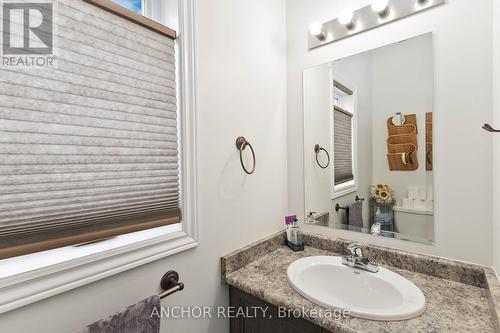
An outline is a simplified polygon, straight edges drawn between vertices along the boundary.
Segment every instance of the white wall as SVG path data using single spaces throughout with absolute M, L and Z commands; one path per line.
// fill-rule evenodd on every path
M 390 184 L 398 200 L 407 196 L 408 187 L 414 186 L 425 189 L 428 185 L 432 186 L 432 171 L 426 172 L 426 152 L 425 113 L 433 111 L 433 101 L 434 81 L 432 43 L 432 37 L 428 34 L 374 50 L 372 54 L 372 84 L 373 134 L 373 183 L 383 183 Z M 416 114 L 418 131 L 418 149 L 417 153 L 419 168 L 414 171 L 390 171 L 386 156 L 387 152 L 387 127 L 386 120 L 397 112 L 405 114 Z
M 304 160 L 305 174 L 306 180 L 304 188 L 307 200 L 305 211 L 306 215 L 310 212 L 315 212 L 318 214 L 328 213 L 330 221 L 332 221 L 332 215 L 334 211 L 331 202 L 331 174 L 333 158 L 332 150 L 330 113 L 331 107 L 331 79 L 330 70 L 328 65 L 324 65 L 309 69 L 304 72 L 304 109 L 307 114 L 304 119 L 305 123 L 305 130 L 307 134 L 304 139 L 305 155 Z M 324 169 L 318 166 L 316 160 L 316 155 L 314 148 L 317 143 L 330 154 L 330 163 L 328 167 Z M 318 156 L 318 161 L 324 166 L 329 162 L 324 151 L 321 151 Z
M 327 21 L 337 16 L 343 7 L 358 8 L 369 4 L 370 0 L 318 0 L 314 2 L 299 0 L 287 0 L 288 75 L 288 156 L 289 208 L 299 215 L 303 214 L 304 205 L 303 178 L 303 168 L 302 73 L 303 69 L 432 31 L 434 35 L 435 88 L 434 131 L 434 164 L 436 208 L 435 219 L 436 243 L 431 246 L 317 227 L 308 227 L 327 233 L 355 240 L 363 240 L 383 245 L 488 265 L 492 263 L 491 221 L 492 215 L 491 195 L 492 191 L 492 140 L 481 128 L 482 122 L 491 118 L 492 96 L 492 0 L 473 1 L 465 0 L 449 0 L 445 5 L 312 51 L 307 49 L 307 28 L 313 20 Z
M 227 287 L 220 282 L 220 256 L 281 229 L 287 205 L 286 156 L 286 58 L 285 0 L 257 0 L 253 1 L 213 0 L 197 2 L 197 52 L 198 68 L 197 72 L 198 156 L 197 161 L 199 184 L 198 189 L 200 246 L 195 249 L 170 257 L 13 311 L 0 316 L 0 331 L 22 333 L 73 333 L 86 324 L 108 315 L 157 292 L 160 278 L 169 269 L 176 269 L 187 286 L 185 290 L 168 298 L 163 305 L 226 305 L 228 301 Z M 162 332 L 219 333 L 228 332 L 229 324 L 227 320 L 173 320 L 163 323 Z M 241 169 L 235 147 L 235 138 L 243 134 L 255 146 L 258 162 L 255 175 L 245 177 Z
M 493 207 L 493 247 L 493 263 L 498 274 L 500 271 L 500 136 L 497 134 L 486 134 L 494 137 L 493 144 L 493 195 L 491 203 Z M 497 127 L 500 126 L 500 1 L 493 1 L 493 8 L 493 72 L 494 76 L 493 83 L 493 126 Z

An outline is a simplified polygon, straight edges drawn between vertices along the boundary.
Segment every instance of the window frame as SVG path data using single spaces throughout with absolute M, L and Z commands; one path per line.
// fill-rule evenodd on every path
M 167 234 L 162 227 L 119 236 L 90 245 L 98 247 L 94 253 L 61 261 L 55 264 L 47 264 L 36 269 L 0 277 L 0 314 L 99 280 L 151 262 L 198 246 L 197 203 L 196 136 L 195 71 L 196 66 L 195 51 L 196 40 L 194 25 L 195 19 L 194 0 L 183 0 L 178 3 L 179 21 L 178 34 L 183 37 L 176 39 L 176 53 L 178 73 L 178 91 L 180 139 L 179 143 L 181 176 L 181 206 L 183 214 L 181 229 Z M 1 260 L 0 265 L 27 260 L 38 260 L 42 252 Z M 56 255 L 64 253 L 69 247 L 49 250 Z M 166 15 L 162 12 L 161 20 L 163 24 Z M 99 247 L 106 250 L 99 251 Z M 131 241 L 126 241 L 127 236 Z
M 330 90 L 330 136 L 331 148 L 330 155 L 332 156 L 331 178 L 331 199 L 335 199 L 346 195 L 358 191 L 358 176 L 357 143 L 358 124 L 357 109 L 357 89 L 351 89 L 352 85 L 341 77 L 340 75 L 332 70 L 330 70 L 330 82 L 332 82 L 332 86 Z M 352 162 L 353 180 L 336 185 L 335 182 L 335 160 L 334 125 L 334 115 L 335 111 L 334 108 L 335 104 L 334 103 L 336 95 L 335 92 L 336 88 L 333 85 L 334 80 L 349 88 L 353 91 L 352 100 L 352 110 L 346 110 L 353 114 L 352 121 L 352 130 L 351 134 L 352 150 Z

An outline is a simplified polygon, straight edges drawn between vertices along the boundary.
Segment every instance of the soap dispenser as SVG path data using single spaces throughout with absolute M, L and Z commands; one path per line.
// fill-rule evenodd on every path
M 298 220 L 295 215 L 285 217 L 285 222 L 287 226 L 286 234 L 287 242 L 287 246 L 294 251 L 304 251 L 303 235 L 298 224 Z
M 374 235 L 380 235 L 381 233 L 381 227 L 380 218 L 381 212 L 379 207 L 376 208 L 374 224 L 371 227 L 371 234 Z

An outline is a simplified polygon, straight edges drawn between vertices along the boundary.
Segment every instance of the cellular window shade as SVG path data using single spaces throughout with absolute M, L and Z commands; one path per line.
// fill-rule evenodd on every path
M 59 0 L 56 13 L 57 68 L 21 71 L 0 66 L 0 258 L 84 242 L 173 223 L 180 222 L 179 163 L 176 96 L 174 40 L 82 1 Z
M 339 185 L 354 179 L 353 173 L 352 152 L 352 119 L 353 115 L 347 111 L 339 107 L 335 106 L 334 111 L 334 173 L 335 185 Z

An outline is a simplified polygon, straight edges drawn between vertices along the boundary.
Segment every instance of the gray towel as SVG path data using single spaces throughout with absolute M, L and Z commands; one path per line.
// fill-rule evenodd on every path
M 109 317 L 96 322 L 88 326 L 78 333 L 159 333 L 160 327 L 160 299 L 158 295 L 154 295 L 134 305 L 128 307 L 124 310 Z M 153 315 L 153 310 L 155 314 Z
M 353 226 L 361 228 L 363 227 L 363 220 L 362 215 L 363 201 L 361 200 L 355 202 L 349 206 L 348 219 L 348 225 Z

